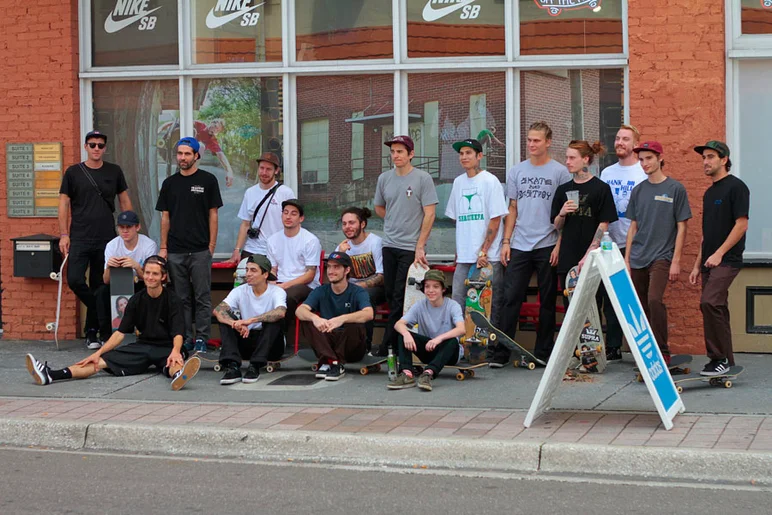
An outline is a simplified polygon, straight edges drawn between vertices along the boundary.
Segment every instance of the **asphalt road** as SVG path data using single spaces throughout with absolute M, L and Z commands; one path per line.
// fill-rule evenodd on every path
M 439 471 L 409 471 L 414 473 L 290 464 L 286 465 L 215 460 L 202 460 L 12 449 L 0 449 L 0 470 L 4 471 L 0 485 L 0 514 L 109 513 L 113 514 L 162 513 L 307 513 L 368 514 L 431 513 L 504 513 L 553 514 L 558 513 L 627 514 L 757 514 L 767 512 L 772 501 L 772 491 L 751 486 L 694 485 L 624 482 L 605 480 L 584 481 L 580 478 L 527 478 L 512 476 L 474 477 Z

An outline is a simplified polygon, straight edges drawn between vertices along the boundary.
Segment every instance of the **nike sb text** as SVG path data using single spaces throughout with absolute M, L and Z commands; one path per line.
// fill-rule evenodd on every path
M 148 7 L 149 0 L 117 0 L 115 7 L 109 14 L 105 21 L 104 26 L 105 32 L 110 34 L 115 33 L 139 21 L 138 30 L 152 30 L 156 27 L 157 16 L 148 16 L 162 7 L 160 6 L 150 10 Z
M 245 27 L 248 26 L 254 26 L 259 22 L 260 13 L 250 12 L 264 4 L 265 2 L 255 5 L 250 5 L 253 0 L 218 0 L 214 8 L 209 11 L 206 18 L 206 26 L 210 29 L 215 29 L 237 19 L 241 18 L 240 25 Z M 215 13 L 223 13 L 225 14 L 219 15 Z

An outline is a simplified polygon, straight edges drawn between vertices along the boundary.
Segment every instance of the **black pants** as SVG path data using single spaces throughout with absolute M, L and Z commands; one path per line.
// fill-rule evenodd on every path
M 168 259 L 169 273 L 174 291 L 182 302 L 185 324 L 185 337 L 188 341 L 193 338 L 192 327 L 195 319 L 196 338 L 201 338 L 205 343 L 209 339 L 211 328 L 211 276 L 212 254 L 207 250 L 188 253 L 168 253 Z
M 528 251 L 521 251 L 511 248 L 510 260 L 507 265 L 504 277 L 504 297 L 500 322 L 502 331 L 515 340 L 521 306 L 526 298 L 528 285 L 534 270 L 536 271 L 540 302 L 538 326 L 534 354 L 537 358 L 547 360 L 553 350 L 556 320 L 557 276 L 556 269 L 550 265 L 550 255 L 554 246 Z M 499 342 L 494 349 L 494 360 L 509 361 L 511 351 Z
M 85 331 L 97 330 L 99 326 L 96 298 L 95 294 L 98 288 L 103 285 L 102 275 L 104 270 L 104 251 L 107 241 L 73 241 L 70 246 L 67 271 L 67 283 L 73 292 L 86 307 Z M 103 339 L 108 339 L 112 331 L 101 335 Z M 87 267 L 89 271 L 88 285 L 86 281 L 86 273 Z
M 284 328 L 284 332 L 287 337 L 287 344 L 294 347 L 296 336 L 296 320 L 295 311 L 306 299 L 312 290 L 307 284 L 299 284 L 291 287 L 285 290 L 287 306 L 286 314 L 283 320 Z
M 404 340 L 401 334 L 397 333 L 399 349 L 398 353 L 399 361 L 399 371 L 412 370 L 412 355 L 415 354 L 421 362 L 427 365 L 426 369 L 432 369 L 435 378 L 443 368 L 448 365 L 455 365 L 459 359 L 459 342 L 457 338 L 453 338 L 445 340 L 438 345 L 431 351 L 426 351 L 426 345 L 431 339 L 421 334 L 410 331 L 416 345 L 416 351 L 410 351 L 405 348 Z
M 364 288 L 368 294 L 371 306 L 375 312 L 376 307 L 386 301 L 385 289 L 383 285 L 368 288 Z M 369 353 L 371 349 L 374 330 L 374 321 L 371 320 L 365 323 L 366 333 L 366 349 Z
M 277 360 L 282 357 L 284 350 L 284 340 L 281 323 L 277 322 L 269 323 L 263 321 L 261 330 L 250 330 L 248 337 L 244 338 L 231 327 L 224 324 L 219 324 L 222 346 L 221 346 L 219 362 L 224 366 L 235 364 L 240 368 L 242 360 L 248 358 L 251 364 L 259 368 L 266 365 L 268 361 Z
M 404 295 L 408 271 L 415 258 L 415 252 L 388 247 L 384 247 L 382 251 L 386 299 L 389 305 L 390 312 L 381 347 L 381 354 L 385 354 L 385 350 L 389 345 L 396 349 L 397 338 L 394 326 L 403 314 Z

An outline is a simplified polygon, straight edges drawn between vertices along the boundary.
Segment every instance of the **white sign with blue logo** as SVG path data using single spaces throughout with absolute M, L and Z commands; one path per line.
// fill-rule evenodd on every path
M 562 383 L 563 376 L 573 353 L 575 345 L 589 311 L 589 306 L 594 305 L 596 291 L 602 280 L 614 308 L 635 360 L 666 430 L 673 428 L 673 418 L 685 409 L 656 341 L 620 252 L 614 243 L 612 250 L 603 251 L 599 249 L 590 253 L 581 272 L 572 300 L 567 311 L 550 360 L 541 381 L 524 423 L 527 427 L 547 409 L 558 385 Z

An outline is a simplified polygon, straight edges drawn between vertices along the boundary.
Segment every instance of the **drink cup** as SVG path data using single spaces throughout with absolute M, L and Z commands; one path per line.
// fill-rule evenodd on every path
M 579 202 L 579 191 L 577 190 L 571 190 L 566 192 L 567 200 L 572 201 L 578 208 Z

